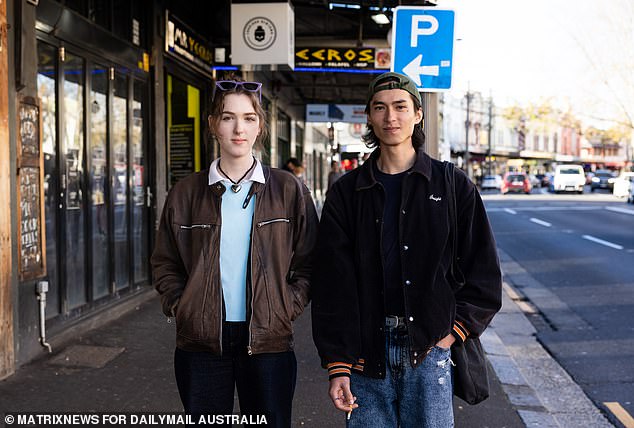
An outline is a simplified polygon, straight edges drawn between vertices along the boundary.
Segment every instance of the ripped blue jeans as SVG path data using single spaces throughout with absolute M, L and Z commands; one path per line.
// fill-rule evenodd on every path
M 351 391 L 357 398 L 358 408 L 353 411 L 347 423 L 347 428 L 390 427 L 411 428 L 415 427 L 432 428 L 454 428 L 452 374 L 452 363 L 450 357 L 450 349 L 434 347 L 418 368 L 412 368 L 409 359 L 409 341 L 406 329 L 386 327 L 386 375 L 384 379 L 376 379 L 353 373 L 351 377 Z

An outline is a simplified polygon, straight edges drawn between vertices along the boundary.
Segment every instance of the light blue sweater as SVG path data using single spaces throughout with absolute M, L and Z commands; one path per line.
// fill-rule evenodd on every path
M 252 197 L 247 208 L 243 208 L 243 204 L 252 185 L 251 181 L 241 183 L 243 188 L 237 193 L 232 192 L 230 181 L 222 180 L 227 190 L 222 194 L 221 213 L 222 221 L 220 243 L 220 274 L 226 312 L 226 321 L 246 321 L 246 302 L 247 266 L 249 257 L 250 237 L 252 226 L 255 202 L 255 197 Z

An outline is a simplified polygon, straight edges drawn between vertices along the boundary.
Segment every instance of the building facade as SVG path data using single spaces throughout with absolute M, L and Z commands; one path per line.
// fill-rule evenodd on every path
M 169 1 L 63 0 L 0 0 L 0 161 L 3 208 L 0 217 L 0 345 L 0 379 L 9 375 L 19 366 L 49 350 L 48 342 L 56 344 L 81 324 L 101 322 L 124 305 L 152 294 L 149 262 L 155 227 L 168 191 L 178 179 L 207 167 L 218 154 L 218 147 L 208 132 L 206 119 L 216 79 L 229 71 L 263 83 L 263 103 L 269 119 L 270 137 L 257 154 L 266 165 L 278 166 L 293 155 L 306 165 L 305 180 L 319 202 L 323 197 L 329 160 L 329 147 L 324 128 L 306 128 L 303 106 L 292 102 L 291 89 L 275 84 L 282 78 L 275 71 L 230 67 L 228 55 L 220 55 L 227 45 L 208 40 L 200 22 L 188 22 L 188 5 Z M 228 11 L 230 1 L 213 6 Z
M 633 166 L 634 154 L 631 139 L 634 134 L 599 131 L 593 133 L 570 113 L 543 106 L 521 109 L 517 107 L 500 107 L 495 105 L 493 100 L 485 98 L 476 92 L 461 97 L 444 93 L 441 103 L 442 133 L 441 140 L 441 152 L 465 170 L 469 164 L 470 176 L 476 181 L 485 174 L 501 174 L 508 171 L 522 171 L 535 174 L 542 174 L 552 171 L 557 163 L 580 163 L 588 171 L 605 168 L 616 170 L 628 170 Z

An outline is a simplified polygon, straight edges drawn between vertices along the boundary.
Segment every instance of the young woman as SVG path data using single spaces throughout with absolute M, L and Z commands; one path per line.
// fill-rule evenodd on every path
M 310 258 L 316 235 L 317 217 L 309 190 L 289 173 L 264 166 L 252 155 L 254 145 L 264 137 L 266 130 L 265 115 L 261 105 L 261 83 L 236 80 L 217 81 L 208 125 L 220 148 L 220 157 L 212 162 L 209 168 L 184 178 L 171 189 L 164 207 L 152 259 L 154 285 L 160 294 L 164 313 L 176 319 L 177 338 L 174 363 L 178 388 L 186 412 L 195 415 L 230 415 L 233 410 L 234 387 L 237 388 L 242 415 L 264 415 L 271 426 L 286 427 L 291 426 L 291 407 L 296 377 L 292 322 L 301 314 L 308 301 Z

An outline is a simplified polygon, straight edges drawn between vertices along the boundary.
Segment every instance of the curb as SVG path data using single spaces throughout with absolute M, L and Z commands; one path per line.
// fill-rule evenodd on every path
M 487 356 L 501 383 L 504 391 L 525 425 L 529 427 L 541 427 L 574 428 L 582 426 L 591 426 L 597 428 L 609 428 L 614 427 L 570 376 L 536 339 L 536 330 L 522 311 L 521 306 L 526 304 L 515 290 L 505 280 L 502 308 L 481 338 Z M 506 260 L 511 261 L 507 254 L 501 254 L 503 272 Z

